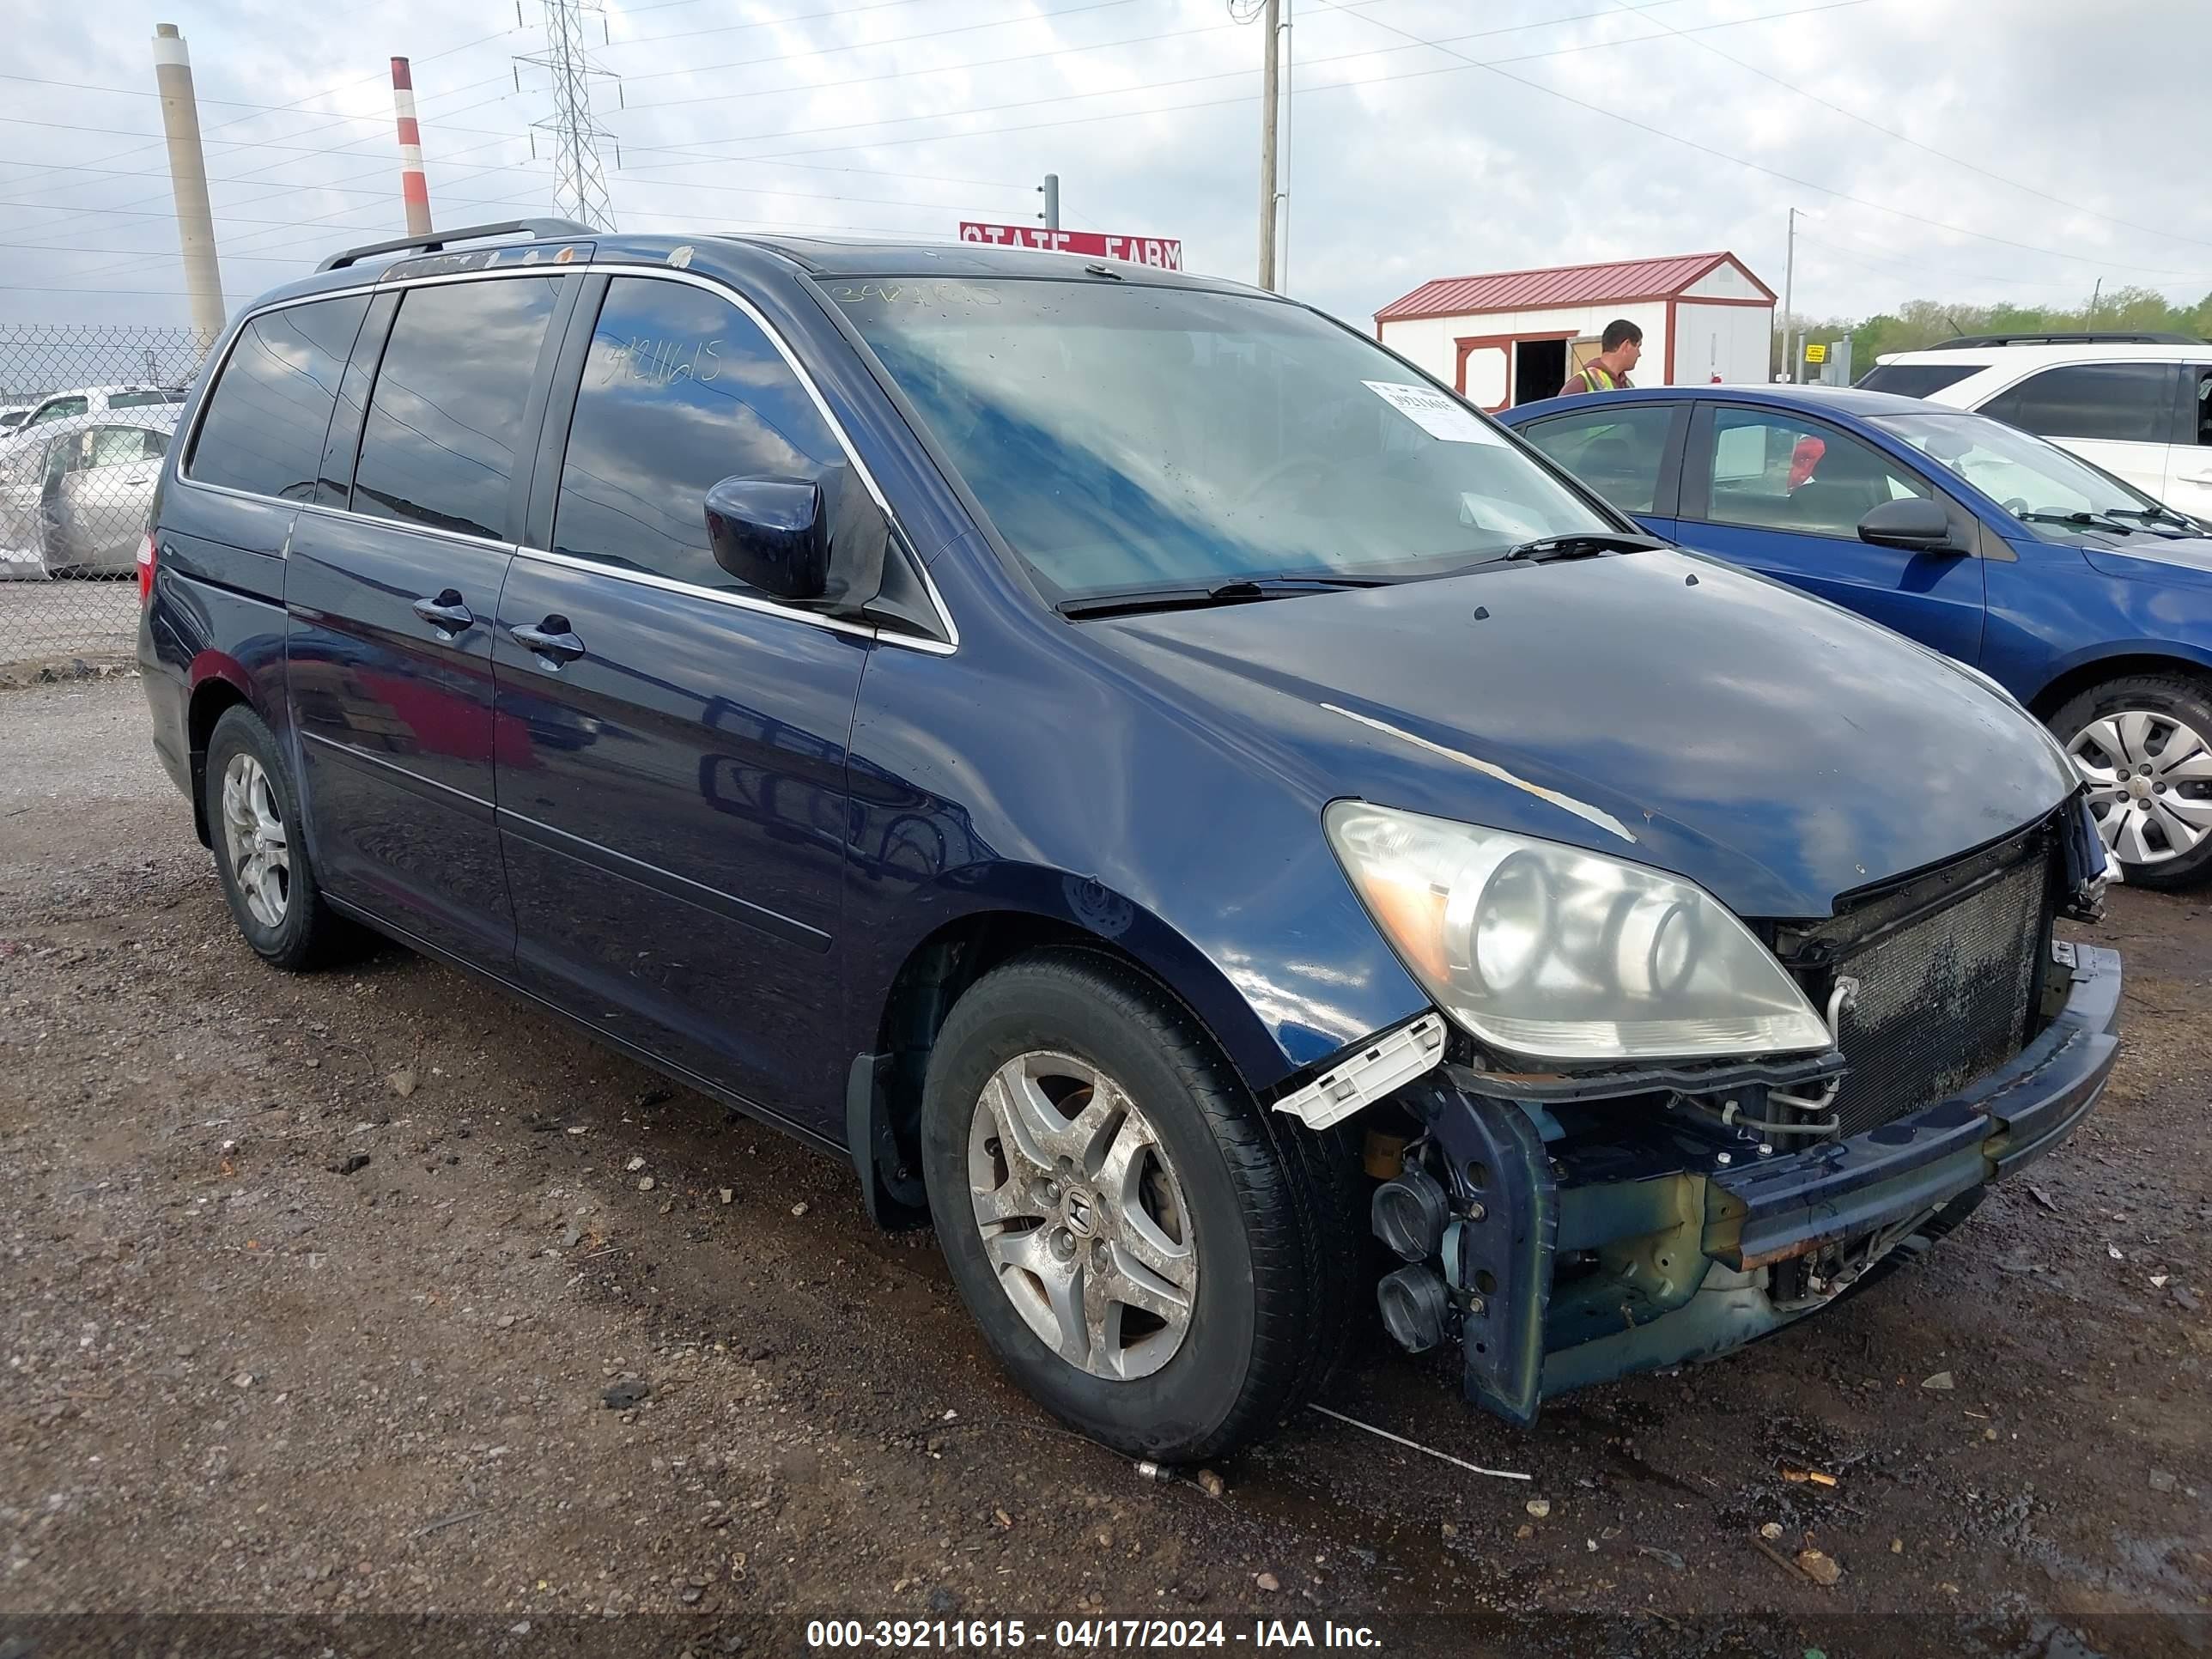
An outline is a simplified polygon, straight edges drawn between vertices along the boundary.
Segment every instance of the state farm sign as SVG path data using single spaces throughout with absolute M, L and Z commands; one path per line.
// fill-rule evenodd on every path
M 1060 252 L 1139 263 L 1175 270 L 1182 270 L 1182 244 L 1178 239 L 1151 238 L 1098 233 L 1048 229 L 1042 227 L 961 222 L 958 230 L 961 240 Z

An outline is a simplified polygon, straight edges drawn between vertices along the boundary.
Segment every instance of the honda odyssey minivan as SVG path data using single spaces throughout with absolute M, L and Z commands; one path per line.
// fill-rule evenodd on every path
M 276 968 L 308 969 L 360 925 L 483 976 L 697 1089 L 852 1163 L 867 1213 L 886 1225 L 933 1223 L 959 1292 L 1009 1371 L 1064 1421 L 1133 1454 L 1196 1459 L 1252 1437 L 1316 1387 L 1371 1306 L 1390 1335 L 1516 1422 L 1564 1389 L 1724 1351 L 1816 1310 L 1959 1223 L 1987 1187 L 2061 1142 L 2096 1102 L 2114 1061 L 2118 958 L 2052 939 L 2057 917 L 2094 915 L 2105 866 L 2072 768 L 2033 718 L 1978 674 L 1836 608 L 1650 538 L 1481 414 L 1372 341 L 1284 298 L 1178 272 L 1013 249 L 621 234 L 535 221 L 345 252 L 240 314 L 192 394 L 141 552 L 142 657 L 161 758 L 187 796 L 245 940 Z

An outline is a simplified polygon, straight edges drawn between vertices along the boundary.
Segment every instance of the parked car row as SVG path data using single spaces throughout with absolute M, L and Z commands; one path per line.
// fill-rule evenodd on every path
M 42 422 L 0 446 L 0 579 L 128 575 L 133 572 L 161 470 L 180 410 L 176 404 L 132 405 Z
M 1987 1188 L 2061 1143 L 2097 1102 L 2115 1060 L 2119 958 L 2053 939 L 2057 917 L 2095 915 L 2107 862 L 2076 757 L 1979 669 L 1723 560 L 1679 549 L 1367 337 L 1285 298 L 1175 271 L 1006 248 L 619 234 L 544 221 L 353 251 L 247 307 L 220 344 L 165 463 L 141 562 L 143 677 L 160 758 L 187 799 L 244 940 L 276 968 L 307 969 L 361 924 L 486 977 L 714 1097 L 850 1160 L 871 1218 L 935 1225 L 957 1286 L 1003 1364 L 1066 1422 L 1133 1454 L 1209 1457 L 1257 1434 L 1322 1381 L 1370 1297 L 1390 1334 L 1513 1421 L 1579 1384 L 1711 1356 L 1812 1314 L 1957 1225 Z M 1904 561 L 1954 535 L 1972 550 L 1903 580 L 2081 551 L 2133 570 L 2161 510 L 1991 447 L 2027 514 L 1959 483 L 1897 399 L 1838 407 L 1615 399 L 1540 441 L 1693 548 L 1708 525 L 1773 528 Z M 2067 487 L 2111 533 L 2045 524 Z
M 2101 836 L 2130 882 L 2166 888 L 2197 884 L 2212 866 L 2212 528 L 2067 452 L 1993 417 L 1881 392 L 1806 387 L 1653 387 L 1524 404 L 1501 417 L 1656 535 L 1835 601 L 1987 674 L 2055 730 L 2084 781 Z

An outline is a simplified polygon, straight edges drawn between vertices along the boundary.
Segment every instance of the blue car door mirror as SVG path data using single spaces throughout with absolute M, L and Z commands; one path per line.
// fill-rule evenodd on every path
M 730 477 L 710 487 L 705 500 L 705 518 L 714 556 L 719 567 L 748 586 L 783 601 L 837 611 L 863 610 L 880 590 L 889 530 L 884 517 L 848 466 L 839 463 L 811 477 Z
M 1863 542 L 1917 552 L 1963 554 L 1966 550 L 1954 532 L 1948 514 L 1942 503 L 1924 497 L 1908 496 L 1881 502 L 1867 512 L 1858 522 L 1858 536 Z

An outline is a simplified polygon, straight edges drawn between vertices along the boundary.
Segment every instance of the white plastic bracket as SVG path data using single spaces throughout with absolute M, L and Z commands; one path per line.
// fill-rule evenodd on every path
M 1445 1031 L 1443 1018 L 1433 1010 L 1362 1043 L 1352 1055 L 1307 1085 L 1275 1103 L 1273 1109 L 1296 1116 L 1315 1130 L 1326 1129 L 1437 1065 L 1443 1054 Z

